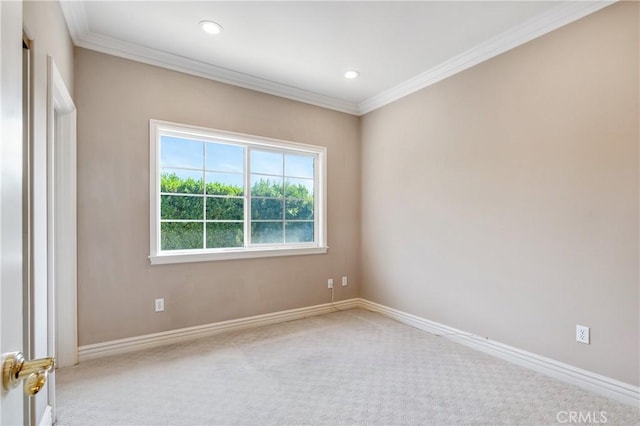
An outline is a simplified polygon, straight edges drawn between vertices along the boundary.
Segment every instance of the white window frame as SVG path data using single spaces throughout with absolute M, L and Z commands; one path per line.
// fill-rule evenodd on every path
M 152 119 L 149 124 L 150 150 L 150 257 L 151 265 L 252 258 L 299 255 L 322 254 L 327 252 L 326 173 L 326 159 L 327 151 L 325 147 L 219 130 Z M 264 245 L 253 245 L 249 247 L 184 250 L 161 250 L 160 227 L 160 171 L 160 137 L 166 134 L 174 136 L 213 142 L 230 143 L 247 147 L 288 153 L 313 154 L 315 158 L 314 177 L 314 243 L 305 243 Z M 250 206 L 250 190 L 244 190 L 245 205 L 245 223 L 248 219 L 248 210 Z M 245 161 L 245 175 L 250 175 L 250 171 Z

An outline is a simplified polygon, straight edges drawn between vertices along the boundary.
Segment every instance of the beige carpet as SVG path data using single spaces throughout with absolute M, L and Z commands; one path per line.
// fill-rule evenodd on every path
M 220 335 L 191 342 L 90 361 L 57 372 L 58 425 L 124 424 L 128 425 L 301 424 L 369 424 L 374 425 L 417 424 L 457 425 L 462 424 L 553 424 L 569 419 L 570 412 L 577 412 L 603 423 L 602 412 L 607 424 L 620 425 L 640 424 L 639 409 L 618 403 L 367 311 L 355 309 L 251 330 Z

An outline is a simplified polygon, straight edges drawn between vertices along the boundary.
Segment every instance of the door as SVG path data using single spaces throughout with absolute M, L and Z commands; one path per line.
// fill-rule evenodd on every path
M 22 11 L 22 1 L 0 1 L 0 229 L 0 346 L 2 375 L 0 373 L 0 425 L 14 425 L 39 423 L 32 414 L 33 402 L 28 395 L 34 395 L 44 388 L 48 372 L 52 370 L 53 358 L 29 359 L 31 338 L 29 317 L 31 301 L 28 282 L 30 273 L 29 266 L 30 217 L 28 205 L 30 196 L 28 150 L 29 145 L 28 124 L 23 120 L 31 115 L 23 107 L 29 106 L 29 78 L 22 73 L 30 69 L 28 55 L 23 52 Z M 48 421 L 44 417 L 38 416 L 43 421 Z
M 23 306 L 23 234 L 22 210 L 23 178 L 22 87 L 22 3 L 18 1 L 12 2 L 0 1 L 0 49 L 1 53 L 0 66 L 0 354 L 24 350 L 24 328 L 25 322 Z M 24 424 L 27 419 L 24 394 L 18 387 L 9 391 L 2 389 L 0 399 L 0 420 L 2 425 Z

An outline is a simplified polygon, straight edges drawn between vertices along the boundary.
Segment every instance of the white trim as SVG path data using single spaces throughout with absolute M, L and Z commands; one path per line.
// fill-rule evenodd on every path
M 62 367 L 77 364 L 77 261 L 76 162 L 76 107 L 52 57 L 48 55 L 48 103 L 47 107 L 48 171 L 48 211 L 49 277 L 49 294 L 54 296 L 49 301 L 49 353 L 55 354 L 57 366 Z
M 328 247 L 314 247 L 312 248 L 268 248 L 250 249 L 229 250 L 224 252 L 190 253 L 164 254 L 153 256 L 149 256 L 150 263 L 154 265 L 180 263 L 185 263 L 239 259 L 274 257 L 303 255 L 324 254 L 328 252 Z
M 359 306 L 359 298 L 346 300 L 306 307 L 219 322 L 140 336 L 116 340 L 95 344 L 80 346 L 79 351 L 80 362 L 111 355 L 119 354 L 181 342 L 214 335 L 224 332 L 235 331 L 253 328 L 295 320 L 334 312 L 338 309 L 351 309 Z
M 500 34 L 404 82 L 383 91 L 359 103 L 355 103 L 308 91 L 186 58 L 181 56 L 100 35 L 90 31 L 84 3 L 80 1 L 61 1 L 62 10 L 74 44 L 77 46 L 128 59 L 249 89 L 355 115 L 363 115 L 469 68 L 608 6 L 618 1 L 597 0 L 595 1 L 576 1 L 564 2 L 554 8 Z
M 53 421 L 52 408 L 50 405 L 47 405 L 44 412 L 42 417 L 39 423 L 39 426 L 51 426 L 53 425 Z
M 295 151 L 305 152 L 326 153 L 326 147 L 315 145 L 247 134 L 186 124 L 172 122 L 154 119 L 150 119 L 150 132 L 158 128 L 168 132 L 174 133 L 177 137 L 192 137 L 213 142 L 252 143 L 265 147 L 269 147 L 277 149 L 285 149 Z
M 60 5 L 71 37 L 75 45 L 83 34 L 89 33 L 88 18 L 87 19 L 86 9 L 83 1 L 71 0 L 61 0 Z
M 640 387 L 629 384 L 564 363 L 475 335 L 389 307 L 360 298 L 355 298 L 335 302 L 214 323 L 82 346 L 79 349 L 80 362 L 98 358 L 182 342 L 226 332 L 248 329 L 310 317 L 347 309 L 360 308 L 375 312 L 405 324 L 489 354 L 510 362 L 595 393 L 636 407 L 640 404 Z
M 61 1 L 62 10 L 74 45 L 84 48 L 139 62 L 193 75 L 228 84 L 293 100 L 355 115 L 358 113 L 357 104 L 347 101 L 316 93 L 224 68 L 191 59 L 178 55 L 101 35 L 90 31 L 83 1 Z
M 640 387 L 632 385 L 598 374 L 564 363 L 475 335 L 389 307 L 362 299 L 358 299 L 359 307 L 378 313 L 403 323 L 430 333 L 440 335 L 447 339 L 470 347 L 524 367 L 604 396 L 636 407 L 640 404 Z
M 430 69 L 400 84 L 379 93 L 359 103 L 358 110 L 361 115 L 365 114 L 434 84 L 534 39 L 610 5 L 616 1 L 575 1 L 562 4 L 541 15 L 535 17 L 518 26 L 504 32 L 458 55 L 453 57 Z
M 150 202 L 149 224 L 150 228 L 150 250 L 149 260 L 152 265 L 163 264 L 286 256 L 320 254 L 326 253 L 328 249 L 327 244 L 326 207 L 327 199 L 326 176 L 327 151 L 326 147 L 238 133 L 152 119 L 149 120 Z M 297 153 L 315 156 L 314 177 L 314 241 L 309 243 L 265 245 L 251 245 L 235 248 L 174 251 L 161 251 L 160 229 L 161 195 L 160 190 L 160 151 L 159 147 L 161 135 L 191 138 L 218 143 L 233 143 L 243 147 L 247 150 L 255 148 L 260 149 L 272 149 L 276 152 Z M 248 211 L 250 211 L 251 194 L 247 191 L 244 195 L 245 203 L 245 214 L 244 223 L 246 244 L 248 232 Z M 245 152 L 245 168 L 244 172 L 245 186 L 249 187 L 250 177 L 250 165 Z

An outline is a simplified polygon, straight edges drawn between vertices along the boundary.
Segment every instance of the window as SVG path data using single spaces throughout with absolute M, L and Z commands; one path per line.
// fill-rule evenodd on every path
M 151 264 L 321 253 L 327 252 L 326 235 L 325 148 L 259 137 L 151 120 L 150 124 Z

